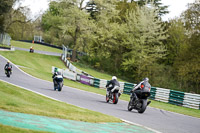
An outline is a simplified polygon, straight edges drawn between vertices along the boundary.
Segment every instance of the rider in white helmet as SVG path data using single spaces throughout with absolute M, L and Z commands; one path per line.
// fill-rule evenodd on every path
M 117 78 L 118 77 L 114 76 L 113 75 L 112 80 L 109 81 L 106 86 L 107 90 L 107 94 L 109 95 L 110 91 L 116 86 L 120 87 L 120 85 L 118 81 L 117 82 Z M 110 87 L 108 86 L 113 85 Z

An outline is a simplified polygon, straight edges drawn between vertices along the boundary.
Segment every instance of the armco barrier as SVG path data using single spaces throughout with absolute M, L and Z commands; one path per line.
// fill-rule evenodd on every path
M 100 84 L 100 79 L 94 78 L 94 85 L 93 83 L 94 87 L 99 88 Z
M 94 86 L 94 78 L 92 76 L 90 79 L 90 85 L 93 86 Z
M 99 88 L 105 88 L 108 82 L 107 80 L 101 79 L 100 80 Z
M 200 95 L 197 94 L 185 93 L 184 97 L 183 106 L 186 107 L 197 109 L 200 109 Z
M 134 85 L 135 84 L 129 83 L 124 83 L 124 89 L 123 93 L 126 94 L 130 94 L 130 91 L 133 89 Z
M 76 81 L 77 75 L 77 74 L 66 69 L 66 70 L 63 71 L 63 77 L 68 79 Z
M 153 100 L 155 99 L 156 91 L 157 90 L 156 87 L 151 87 L 150 93 L 151 95 L 150 94 L 150 99 L 154 99 Z
M 84 75 L 80 75 L 80 82 L 87 85 L 90 85 L 90 77 L 88 77 Z
M 46 46 L 55 48 L 60 49 L 62 50 L 63 48 L 59 46 L 54 45 L 46 43 L 34 41 L 34 43 L 39 44 Z M 25 42 L 32 43 L 32 40 L 19 40 L 17 41 Z
M 173 90 L 170 90 L 169 98 L 169 102 L 167 102 L 175 105 L 183 106 L 181 105 L 183 105 L 184 95 L 185 95 L 184 92 L 177 91 Z
M 168 89 L 160 88 L 156 88 L 155 100 L 164 102 L 168 103 L 169 99 L 170 90 Z

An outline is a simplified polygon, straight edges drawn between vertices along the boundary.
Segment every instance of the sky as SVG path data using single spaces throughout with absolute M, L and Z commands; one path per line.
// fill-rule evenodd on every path
M 168 5 L 169 7 L 168 9 L 170 13 L 166 15 L 165 15 L 161 18 L 166 21 L 175 17 L 176 17 L 180 16 L 183 11 L 187 9 L 187 5 L 188 3 L 192 3 L 196 0 L 162 0 L 160 1 L 164 4 L 162 5 Z M 38 16 L 38 14 L 42 14 L 46 9 L 47 11 L 48 7 L 49 0 L 23 0 L 22 5 L 22 6 L 26 6 L 30 8 L 32 13 L 31 17 L 32 15 L 33 19 L 35 16 Z

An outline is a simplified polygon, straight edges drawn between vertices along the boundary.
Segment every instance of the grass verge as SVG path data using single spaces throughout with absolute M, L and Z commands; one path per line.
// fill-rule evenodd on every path
M 90 122 L 121 122 L 121 120 L 117 118 L 97 112 L 82 108 L 74 106 L 74 105 L 67 104 L 63 102 L 56 101 L 51 99 L 34 93 L 27 90 L 22 89 L 4 82 L 0 81 L 0 96 L 1 94 L 0 101 L 0 109 L 7 110 L 7 111 L 25 113 L 45 116 L 52 117 L 81 121 Z
M 29 43 L 25 42 L 17 41 L 12 40 L 11 43 L 12 46 L 23 48 L 27 48 L 28 50 L 32 45 L 34 49 L 35 50 L 46 51 L 51 52 L 62 53 L 62 50 L 50 47 L 39 44 L 34 43 L 33 45 L 33 43 Z
M 50 56 L 38 54 L 35 53 L 31 54 L 30 53 L 21 51 L 9 52 L 3 51 L 5 52 L 0 51 L 0 55 L 1 54 L 10 60 L 15 64 L 27 67 L 28 68 L 20 68 L 22 69 L 26 72 L 34 76 L 45 80 L 52 81 L 51 76 L 53 75 L 49 72 L 51 72 L 51 66 L 55 66 L 61 68 L 65 68 L 64 64 L 60 61 L 59 57 Z M 155 101 L 152 100 L 152 102 L 149 106 L 161 109 L 187 115 L 196 117 L 200 118 L 200 110 L 192 109 L 178 106 L 166 103 Z M 64 82 L 65 85 L 76 88 L 88 91 L 93 92 L 100 94 L 105 95 L 105 90 L 100 89 L 85 85 L 80 83 L 65 79 Z M 127 101 L 129 101 L 129 95 L 123 95 L 119 98 Z

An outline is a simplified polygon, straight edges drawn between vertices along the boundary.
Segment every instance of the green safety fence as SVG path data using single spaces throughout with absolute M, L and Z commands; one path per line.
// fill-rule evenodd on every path
M 173 90 L 170 90 L 169 99 L 168 103 L 175 104 L 173 105 L 178 105 L 182 106 L 183 105 L 184 95 L 185 95 L 184 92 L 177 91 Z
M 99 88 L 100 84 L 100 79 L 94 78 L 94 84 L 93 82 L 94 87 Z
M 124 89 L 123 93 L 125 94 L 129 94 L 130 96 L 130 91 L 133 89 L 134 85 L 135 84 L 129 83 L 124 83 Z
M 151 95 L 149 98 L 154 100 L 155 98 L 157 88 L 155 87 L 151 87 L 150 93 Z

